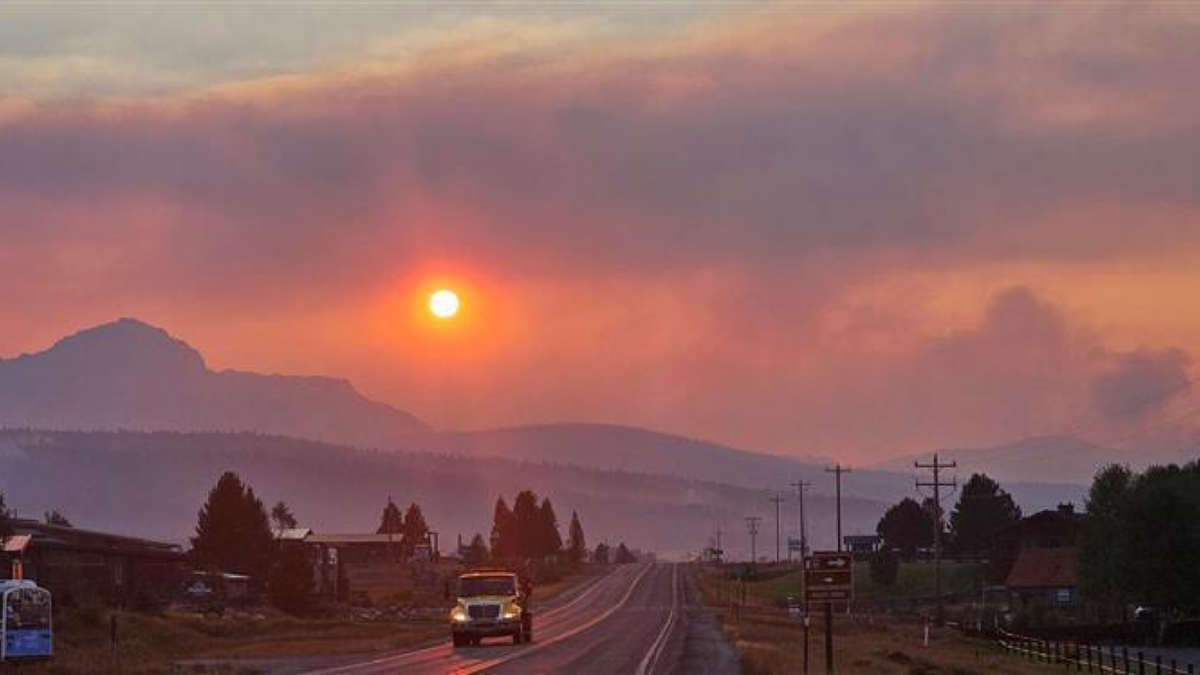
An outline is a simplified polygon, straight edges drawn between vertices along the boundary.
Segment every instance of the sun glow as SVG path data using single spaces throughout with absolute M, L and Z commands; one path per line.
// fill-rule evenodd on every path
M 447 289 L 441 289 L 430 295 L 429 302 L 429 310 L 435 316 L 442 319 L 448 319 L 456 315 L 458 312 L 460 304 L 459 299 L 456 293 Z

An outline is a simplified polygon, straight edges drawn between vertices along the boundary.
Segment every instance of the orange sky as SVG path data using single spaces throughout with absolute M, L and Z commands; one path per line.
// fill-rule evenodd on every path
M 0 356 L 41 349 L 65 333 L 125 315 L 157 323 L 201 350 L 214 368 L 346 376 L 370 396 L 454 429 L 567 419 L 631 423 L 768 450 L 866 461 L 936 446 L 991 443 L 1068 428 L 1107 396 L 1144 397 L 1190 374 L 1200 338 L 1194 298 L 1200 297 L 1200 157 L 1199 20 L 1190 7 L 785 7 L 762 11 L 663 12 L 663 28 L 648 32 L 629 14 L 441 14 L 401 28 L 367 20 L 339 23 L 302 59 L 308 33 L 227 45 L 202 68 L 181 68 L 165 45 L 113 40 L 45 40 L 1 64 L 0 124 Z M 460 291 L 464 309 L 454 322 L 432 322 L 423 308 L 428 292 L 444 285 Z M 163 31 L 198 50 L 185 18 L 165 13 Z M 23 14 L 10 17 L 49 32 L 56 23 Z M 240 61 L 229 57 L 243 49 L 271 50 Z

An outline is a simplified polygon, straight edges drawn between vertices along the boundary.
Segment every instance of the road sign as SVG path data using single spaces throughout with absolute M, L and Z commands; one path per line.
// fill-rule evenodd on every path
M 810 601 L 830 601 L 837 600 L 848 601 L 853 598 L 853 562 L 851 554 L 840 552 L 816 552 L 804 561 L 804 578 L 805 600 Z

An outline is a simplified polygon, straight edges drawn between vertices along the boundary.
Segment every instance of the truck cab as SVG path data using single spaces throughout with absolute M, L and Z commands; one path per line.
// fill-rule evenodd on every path
M 511 637 L 514 645 L 532 641 L 532 614 L 529 608 L 529 592 L 516 573 L 484 571 L 462 574 L 458 580 L 455 606 L 450 612 L 450 624 L 452 640 L 455 647 L 479 645 L 483 638 L 504 636 Z

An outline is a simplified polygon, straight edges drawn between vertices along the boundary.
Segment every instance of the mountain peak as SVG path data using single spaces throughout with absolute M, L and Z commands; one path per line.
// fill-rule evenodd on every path
M 121 364 L 127 366 L 138 363 L 154 368 L 165 368 L 204 371 L 206 367 L 203 357 L 199 352 L 186 343 L 173 337 L 165 330 L 135 318 L 122 318 L 83 330 L 59 340 L 44 354 L 83 364 Z

